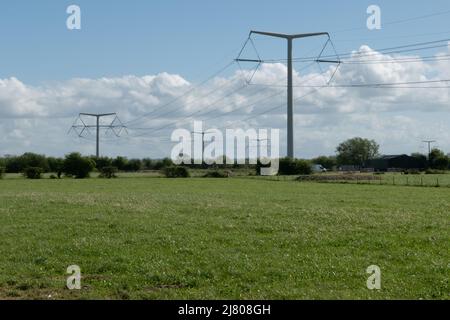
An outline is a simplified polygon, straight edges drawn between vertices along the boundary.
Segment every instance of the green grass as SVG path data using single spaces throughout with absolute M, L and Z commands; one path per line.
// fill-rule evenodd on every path
M 358 185 L 301 183 L 292 181 L 269 181 L 254 179 L 208 179 L 120 178 L 111 180 L 94 179 L 82 180 L 38 180 L 10 179 L 0 180 L 0 299 L 18 298 L 55 299 L 186 299 L 415 299 L 448 299 L 450 267 L 449 240 L 450 189 Z M 70 291 L 65 288 L 67 266 L 78 264 L 82 271 L 82 291 Z M 371 291 L 366 288 L 366 268 L 374 263 L 382 269 L 382 291 Z
M 332 183 L 361 184 L 406 186 L 417 187 L 450 187 L 450 173 L 444 174 L 407 174 L 409 175 L 398 173 L 387 173 L 376 175 L 372 173 L 359 173 L 351 175 L 359 178 L 353 180 L 321 181 L 324 183 Z M 244 178 L 277 181 L 290 181 L 294 180 L 299 176 L 249 176 Z M 321 175 L 325 177 L 329 175 L 334 176 L 345 176 L 345 173 L 337 172 L 331 172 L 324 174 L 315 174 L 317 175 Z

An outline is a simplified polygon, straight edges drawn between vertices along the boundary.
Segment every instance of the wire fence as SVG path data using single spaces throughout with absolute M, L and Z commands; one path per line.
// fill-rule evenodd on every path
M 420 187 L 450 187 L 450 174 L 428 175 L 423 174 L 417 175 L 388 174 L 382 175 L 347 175 L 343 174 L 329 175 L 330 174 L 324 175 L 320 174 L 316 175 L 286 176 L 248 177 L 245 178 L 250 178 L 274 181 L 290 181 L 323 183 L 346 184 L 375 185 L 409 186 Z

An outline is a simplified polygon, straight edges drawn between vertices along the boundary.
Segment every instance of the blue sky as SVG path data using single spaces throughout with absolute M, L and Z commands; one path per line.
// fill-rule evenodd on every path
M 2 3 L 0 17 L 0 37 L 2 46 L 0 68 L 0 78 L 14 76 L 31 84 L 81 77 L 97 78 L 131 74 L 142 75 L 166 72 L 179 74 L 188 79 L 198 81 L 223 59 L 233 57 L 251 29 L 271 30 L 281 32 L 303 32 L 330 31 L 339 51 L 344 52 L 358 48 L 362 41 L 376 48 L 450 36 L 450 28 L 447 15 L 387 26 L 380 31 L 370 31 L 365 28 L 367 16 L 366 9 L 371 3 L 381 6 L 383 22 L 395 21 L 442 11 L 450 10 L 450 3 L 444 0 L 422 1 L 367 1 L 361 0 L 343 1 L 239 0 L 215 1 L 208 0 L 176 1 L 137 0 L 129 1 L 84 0 L 72 1 L 50 0 L 31 1 L 17 0 Z M 82 31 L 70 31 L 65 28 L 66 9 L 69 4 L 78 4 L 82 10 Z M 407 36 L 446 32 L 440 35 L 411 38 Z M 300 56 L 304 48 L 300 42 L 295 47 L 296 55 Z M 275 50 L 266 54 L 268 58 L 279 55 Z M 359 28 L 360 30 L 342 32 L 338 31 Z
M 450 78 L 450 48 L 445 40 L 440 48 L 402 54 L 402 58 L 417 60 L 413 62 L 391 63 L 398 56 L 377 53 L 377 49 L 450 38 L 450 3 L 446 0 L 419 1 L 351 0 L 344 1 L 240 0 L 166 0 L 162 1 L 50 0 L 31 1 L 18 0 L 1 3 L 0 15 L 0 154 L 19 154 L 30 151 L 60 156 L 72 151 L 90 154 L 95 150 L 93 141 L 66 134 L 79 112 L 117 112 L 123 121 L 141 119 L 135 126 L 149 128 L 151 140 L 138 137 L 141 128 L 130 128 L 130 135 L 115 141 L 102 136 L 102 154 L 135 157 L 164 157 L 170 154 L 171 144 L 167 141 L 175 127 L 189 128 L 192 120 L 205 121 L 205 127 L 228 127 L 281 128 L 281 153 L 285 154 L 286 102 L 286 88 L 270 87 L 255 95 L 256 88 L 249 85 L 240 92 L 233 92 L 248 70 L 242 72 L 234 65 L 201 87 L 194 86 L 235 58 L 252 29 L 286 33 L 329 32 L 338 52 L 348 52 L 364 48 L 391 62 L 363 65 L 342 65 L 334 79 L 336 84 L 407 82 L 422 80 L 432 81 Z M 437 140 L 439 147 L 450 153 L 450 134 L 447 129 L 450 118 L 450 89 L 386 89 L 326 88 L 295 103 L 295 155 L 306 158 L 333 154 L 338 143 L 348 138 L 359 136 L 377 140 L 384 154 L 424 152 L 423 138 Z M 254 41 L 263 59 L 285 59 L 287 46 L 280 40 L 255 36 Z M 256 83 L 271 84 L 275 82 L 285 85 L 286 67 L 279 63 L 264 65 L 255 76 Z M 294 57 L 314 56 L 320 49 L 326 38 L 295 40 Z M 81 6 L 82 30 L 71 31 L 66 28 L 66 8 L 73 4 Z M 381 8 L 382 30 L 369 31 L 366 26 L 368 6 L 373 4 Z M 321 79 L 331 70 L 303 69 L 296 63 L 295 84 L 317 76 Z M 193 92 L 167 107 L 165 103 L 195 88 Z M 431 56 L 441 54 L 445 58 L 417 61 L 418 56 Z M 244 52 L 247 58 L 257 58 L 249 45 Z M 295 98 L 307 93 L 306 88 L 295 88 Z M 259 116 L 259 112 L 278 105 L 282 107 Z M 172 123 L 176 124 L 155 133 L 151 130 Z M 155 116 L 142 118 L 142 115 L 156 110 Z M 195 119 L 189 116 L 195 110 L 201 111 Z M 242 120 L 256 114 L 249 122 Z

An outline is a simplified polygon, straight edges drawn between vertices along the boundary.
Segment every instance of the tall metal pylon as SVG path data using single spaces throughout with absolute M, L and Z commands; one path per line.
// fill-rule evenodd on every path
M 293 124 L 294 120 L 293 111 L 293 106 L 294 102 L 293 95 L 293 65 L 292 61 L 293 51 L 293 40 L 295 39 L 326 35 L 329 39 L 330 37 L 328 32 L 309 33 L 301 34 L 284 34 L 268 32 L 256 31 L 251 31 L 249 37 L 253 34 L 257 34 L 267 36 L 279 38 L 283 38 L 287 40 L 287 69 L 288 73 L 287 78 L 287 156 L 290 158 L 294 158 L 294 129 Z M 261 64 L 262 60 L 241 59 L 237 58 L 236 61 L 249 62 L 257 62 Z M 331 63 L 340 63 L 340 61 L 327 60 L 326 62 Z
M 422 141 L 422 142 L 427 144 L 428 146 L 428 159 L 430 159 L 431 155 L 431 145 L 434 143 L 436 143 L 436 140 L 426 140 Z
M 85 113 L 80 113 L 77 119 L 70 129 L 69 134 L 73 129 L 77 133 L 79 137 L 83 137 L 83 134 L 86 130 L 88 133 L 90 128 L 96 128 L 96 157 L 99 158 L 100 154 L 100 129 L 105 128 L 103 129 L 111 130 L 118 138 L 122 131 L 127 129 L 125 125 L 121 122 L 116 113 L 97 114 Z M 96 125 L 88 125 L 82 120 L 81 116 L 96 117 Z M 115 116 L 114 120 L 108 125 L 100 125 L 100 118 L 109 116 Z M 82 124 L 80 125 L 76 124 L 79 119 Z M 116 120 L 120 124 L 115 124 Z M 81 129 L 80 133 L 77 129 Z

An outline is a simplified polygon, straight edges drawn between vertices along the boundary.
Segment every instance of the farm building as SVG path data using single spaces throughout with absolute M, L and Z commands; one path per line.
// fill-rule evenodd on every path
M 403 170 L 412 169 L 424 169 L 425 165 L 421 159 L 419 158 L 406 155 L 386 155 L 381 157 L 373 159 L 367 161 L 365 165 L 366 168 L 372 168 L 376 171 Z

